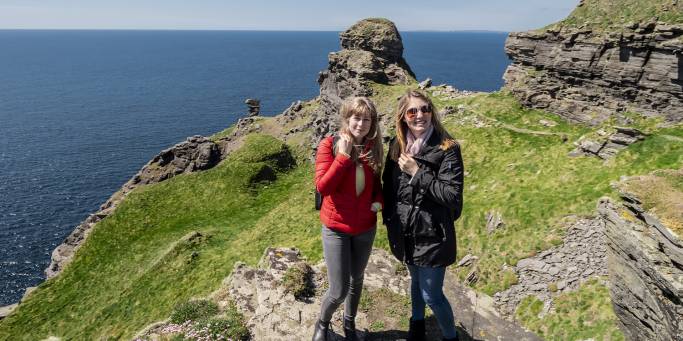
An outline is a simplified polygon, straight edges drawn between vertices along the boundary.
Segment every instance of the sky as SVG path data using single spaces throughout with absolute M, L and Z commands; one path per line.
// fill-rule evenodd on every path
M 148 29 L 213 30 L 308 30 L 341 31 L 360 19 L 371 17 L 382 17 L 392 20 L 401 31 L 433 30 L 440 31 L 466 30 L 521 31 L 542 27 L 566 17 L 576 6 L 580 0 L 426 0 L 416 1 L 392 0 L 336 0 L 303 0 L 299 1 L 273 0 L 198 0 L 192 1 L 168 0 L 0 0 L 0 29 Z

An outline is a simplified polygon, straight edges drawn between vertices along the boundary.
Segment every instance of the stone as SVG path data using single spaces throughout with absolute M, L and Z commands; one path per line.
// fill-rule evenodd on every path
M 456 267 L 463 267 L 471 265 L 471 264 L 477 260 L 479 258 L 470 254 L 466 254 L 456 265 Z
M 418 84 L 418 88 L 422 90 L 423 90 L 431 86 L 432 85 L 432 81 L 431 78 L 428 78 Z
M 260 111 L 260 100 L 256 99 L 252 99 L 250 98 L 245 100 L 245 104 L 247 105 L 249 110 L 248 115 L 249 117 L 258 116 Z
M 229 277 L 225 279 L 220 287 L 207 297 L 223 309 L 233 301 L 245 318 L 253 340 L 309 340 L 313 330 L 313 324 L 317 321 L 322 298 L 327 287 L 324 261 L 311 267 L 315 295 L 308 299 L 299 300 L 285 290 L 282 280 L 288 269 L 295 267 L 305 261 L 298 250 L 289 248 L 267 248 L 256 269 L 238 261 Z M 492 298 L 482 293 L 477 292 L 459 282 L 456 275 L 447 270 L 444 282 L 444 294 L 454 307 L 458 307 L 458 313 L 454 317 L 461 339 L 469 340 L 475 335 L 477 340 L 504 340 L 537 341 L 542 340 L 536 335 L 527 331 L 515 322 L 504 319 L 496 309 Z M 386 290 L 406 299 L 410 289 L 410 279 L 407 273 L 399 274 L 391 270 L 397 268 L 399 263 L 386 251 L 379 249 L 373 249 L 365 273 L 364 292 L 372 292 L 378 290 Z M 377 335 L 370 335 L 368 330 L 373 322 L 372 318 L 361 309 L 356 315 L 356 326 L 360 340 L 376 339 Z M 164 339 L 163 331 L 168 322 L 162 321 L 149 325 L 136 335 L 134 339 Z M 342 313 L 341 309 L 332 317 L 332 330 L 342 331 Z M 339 332 L 335 332 L 331 340 L 342 340 Z M 404 334 L 399 334 L 389 339 L 396 339 Z M 429 339 L 436 338 L 436 335 L 429 335 Z
M 377 56 L 392 62 L 397 62 L 402 59 L 403 47 L 401 36 L 393 22 L 389 20 L 381 18 L 370 18 L 359 21 L 340 34 L 340 41 L 343 49 L 368 51 Z
M 11 304 L 13 305 L 9 305 L 1 307 L 0 308 L 0 320 L 4 319 L 7 316 L 19 305 L 17 304 Z
M 557 123 L 553 121 L 542 119 L 538 121 L 540 122 L 539 123 L 547 127 L 553 127 L 557 125 Z
M 557 291 L 567 292 L 579 289 L 579 284 L 587 280 L 593 275 L 607 276 L 607 270 L 606 249 L 600 246 L 605 244 L 603 236 L 604 225 L 599 217 L 583 218 L 576 217 L 571 220 L 566 228 L 567 232 L 561 245 L 540 252 L 532 257 L 519 260 L 514 270 L 518 278 L 517 283 L 493 296 L 497 306 L 505 317 L 513 321 L 518 304 L 527 296 L 534 295 L 547 306 L 551 306 L 554 294 L 551 290 L 553 284 L 557 286 Z M 586 231 L 593 231 L 592 235 L 586 237 Z
M 338 129 L 338 109 L 344 99 L 353 96 L 369 96 L 373 93 L 369 82 L 385 84 L 408 84 L 415 81 L 415 76 L 403 57 L 403 46 L 401 37 L 393 23 L 385 19 L 371 18 L 359 21 L 348 29 L 340 34 L 342 51 L 330 53 L 328 67 L 319 73 L 318 80 L 320 87 L 320 109 L 313 113 L 306 128 L 313 128 L 313 134 L 311 144 L 315 149 L 320 139 Z M 380 119 L 381 122 L 388 122 L 392 120 Z M 385 113 L 380 113 L 381 118 Z
M 501 213 L 497 211 L 490 211 L 486 213 L 486 227 L 488 234 L 491 234 L 497 230 L 505 227 L 505 224 L 502 217 Z
M 646 219 L 641 215 L 635 215 L 636 221 L 626 221 L 619 211 L 629 208 L 606 197 L 599 200 L 598 211 L 605 224 L 607 243 L 607 251 L 610 257 L 609 280 L 613 307 L 626 338 L 633 340 L 678 340 L 683 333 L 683 291 L 677 288 L 683 288 L 683 270 L 680 265 L 683 258 L 676 259 L 676 254 L 683 255 L 683 248 L 671 242 L 671 236 L 663 235 L 657 226 L 658 222 L 653 216 Z M 625 196 L 632 202 L 640 202 L 635 194 L 629 193 Z

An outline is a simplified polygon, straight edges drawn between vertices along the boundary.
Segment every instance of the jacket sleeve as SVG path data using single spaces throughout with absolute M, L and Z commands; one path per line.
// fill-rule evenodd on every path
M 382 188 L 381 182 L 381 178 L 379 175 L 375 175 L 373 181 L 373 198 L 372 203 L 377 202 L 381 204 L 382 208 L 383 210 L 384 208 L 384 202 Z
M 395 168 L 395 163 L 388 155 L 385 164 L 382 176 L 382 188 L 384 203 L 384 207 L 382 213 L 383 221 L 386 226 L 389 219 L 393 214 L 395 209 L 396 199 L 396 193 L 394 193 L 394 188 L 392 174 L 394 166 Z
M 412 181 L 411 185 L 432 200 L 442 205 L 453 209 L 455 218 L 459 217 L 462 210 L 464 173 L 464 168 L 459 144 L 455 144 L 454 146 L 445 151 L 445 156 L 439 167 L 438 175 L 431 170 L 421 166 Z
M 315 170 L 315 183 L 317 191 L 324 195 L 329 195 L 335 191 L 343 179 L 344 173 L 347 169 L 353 166 L 353 163 L 349 157 L 341 153 L 337 153 L 336 158 L 333 152 L 332 137 L 321 139 L 316 155 Z

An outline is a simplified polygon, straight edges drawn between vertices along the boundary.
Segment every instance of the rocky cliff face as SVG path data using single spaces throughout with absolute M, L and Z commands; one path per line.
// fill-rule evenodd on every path
M 283 127 L 292 125 L 297 119 L 302 121 L 290 130 L 269 132 L 274 136 L 287 140 L 290 136 L 304 133 L 309 140 L 309 144 L 315 148 L 319 140 L 338 128 L 338 119 L 337 110 L 343 99 L 352 96 L 367 96 L 373 94 L 369 82 L 385 84 L 403 84 L 414 82 L 414 75 L 402 56 L 403 46 L 399 32 L 391 21 L 384 19 L 372 18 L 359 21 L 348 29 L 340 34 L 342 51 L 330 53 L 328 68 L 320 73 L 318 81 L 320 85 L 320 96 L 316 101 L 320 104 L 315 110 L 306 111 L 301 101 L 295 102 L 281 114 L 275 117 L 276 125 Z M 91 215 L 74 229 L 70 235 L 52 252 L 51 263 L 45 271 L 48 278 L 58 275 L 69 262 L 94 225 L 109 215 L 129 192 L 140 186 L 160 182 L 179 174 L 188 173 L 209 169 L 216 165 L 240 145 L 244 136 L 251 133 L 263 131 L 265 125 L 255 117 L 246 117 L 237 121 L 233 133 L 215 142 L 201 136 L 195 136 L 161 152 L 151 160 L 101 207 L 99 211 Z
M 538 31 L 510 33 L 504 49 L 512 61 L 504 76 L 506 87 L 526 106 L 547 110 L 572 121 L 595 124 L 625 112 L 633 112 L 651 116 L 659 116 L 670 122 L 683 122 L 683 26 L 652 22 L 639 24 L 629 24 L 620 32 L 607 33 L 595 32 L 589 29 L 549 29 Z
M 143 185 L 160 182 L 182 173 L 189 173 L 208 169 L 219 163 L 221 159 L 225 157 L 225 153 L 221 153 L 221 146 L 201 136 L 193 136 L 182 142 L 162 151 L 150 161 L 103 204 L 97 212 L 92 214 L 74 229 L 64 241 L 53 250 L 51 257 L 51 263 L 45 271 L 47 278 L 51 278 L 59 274 L 71 260 L 79 246 L 83 243 L 92 227 L 98 222 L 111 214 L 119 203 L 124 199 L 126 195 L 136 188 Z
M 403 57 L 403 46 L 401 37 L 395 25 L 389 20 L 376 18 L 372 18 L 359 21 L 348 29 L 340 34 L 342 51 L 330 53 L 328 69 L 321 72 L 318 79 L 320 86 L 321 114 L 322 121 L 316 123 L 314 139 L 318 140 L 329 132 L 335 130 L 338 126 L 336 113 L 343 99 L 353 96 L 372 96 L 372 90 L 368 83 L 373 82 L 383 84 L 408 84 L 415 81 L 415 76 Z
M 653 213 L 656 209 L 645 209 L 645 205 L 635 194 L 622 191 L 623 203 L 618 203 L 606 198 L 601 199 L 597 208 L 605 223 L 608 251 L 608 266 L 610 277 L 610 288 L 614 309 L 620 321 L 622 330 L 629 340 L 683 340 L 683 240 L 669 228 L 677 224 L 670 220 L 668 225 L 663 223 L 661 218 Z M 678 205 L 678 214 L 683 211 L 683 201 L 673 201 L 673 205 Z M 679 181 L 683 174 L 678 170 Z

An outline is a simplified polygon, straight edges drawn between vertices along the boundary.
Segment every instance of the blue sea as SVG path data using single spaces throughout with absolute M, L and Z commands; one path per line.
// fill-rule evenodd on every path
M 28 286 L 35 286 L 44 280 L 43 271 L 49 263 L 51 252 L 69 233 L 158 152 L 193 135 L 210 135 L 231 125 L 246 112 L 245 98 L 261 98 L 262 114 L 270 116 L 280 113 L 295 100 L 312 98 L 318 95 L 317 73 L 326 68 L 328 52 L 340 50 L 338 32 L 195 31 L 30 31 L 0 30 L 0 306 L 16 302 Z M 502 86 L 502 73 L 509 62 L 503 50 L 506 33 L 476 32 L 404 32 L 404 56 L 420 80 L 429 77 L 437 84 L 446 83 L 465 90 L 496 91 Z

